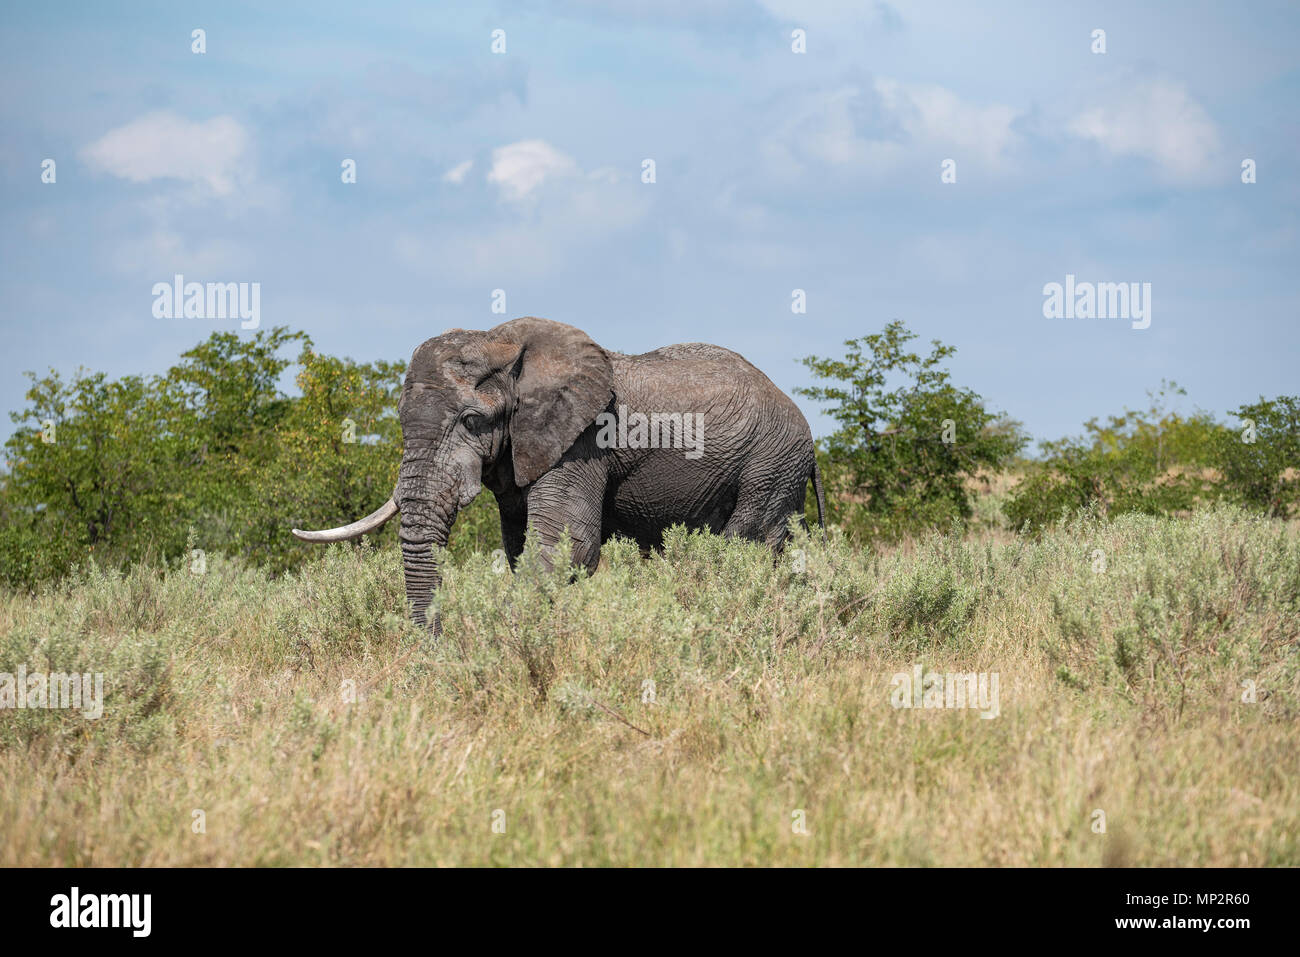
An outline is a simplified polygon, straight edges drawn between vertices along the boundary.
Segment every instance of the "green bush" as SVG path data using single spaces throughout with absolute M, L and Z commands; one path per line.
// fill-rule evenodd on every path
M 400 458 L 400 430 L 395 409 L 404 364 L 395 362 L 361 364 L 317 354 L 306 335 L 277 328 L 246 338 L 218 332 L 186 353 L 165 375 L 116 379 L 80 370 L 69 382 L 54 371 L 42 378 L 29 373 L 28 408 L 11 416 L 18 427 L 6 444 L 8 473 L 0 490 L 0 556 L 5 557 L 3 579 L 12 586 L 28 588 L 65 574 L 74 562 L 92 553 L 102 563 L 177 559 L 194 548 L 243 557 L 278 571 L 300 565 L 312 552 L 289 535 L 290 527 L 329 527 L 371 512 L 392 493 Z M 294 343 L 302 344 L 297 381 L 303 395 L 289 398 L 277 386 L 290 361 L 280 351 Z
M 1080 509 L 1097 508 L 1105 515 L 1132 512 L 1156 515 L 1190 511 L 1199 502 L 1215 500 L 1220 491 L 1203 470 L 1213 465 L 1222 430 L 1209 413 L 1198 411 L 1187 417 L 1166 410 L 1170 396 L 1186 394 L 1175 382 L 1164 382 L 1156 392 L 1150 394 L 1151 404 L 1147 411 L 1128 410 L 1101 423 L 1096 418 L 1085 423 L 1085 437 L 1040 443 L 1042 459 L 1025 464 L 1023 476 L 1003 509 L 1013 528 L 1041 530 Z
M 1281 396 L 1270 401 L 1261 397 L 1258 402 L 1241 406 L 1233 415 L 1239 420 L 1240 430 L 1221 430 L 1215 449 L 1215 463 L 1221 472 L 1227 495 L 1242 504 L 1275 517 L 1283 517 L 1292 514 L 1300 500 L 1300 396 Z
M 37 512 L 23 512 L 13 508 L 5 509 L 0 506 L 4 513 L 0 517 L 0 584 L 17 590 L 34 591 L 41 583 L 62 578 L 86 554 L 66 528 L 50 518 L 44 510 Z
M 830 413 L 839 424 L 838 430 L 818 443 L 819 459 L 830 500 L 830 518 L 859 539 L 889 541 L 929 529 L 948 527 L 954 519 L 964 523 L 972 514 L 970 482 L 1000 470 L 1027 441 L 1018 424 L 987 410 L 979 394 L 953 386 L 948 372 L 939 365 L 956 351 L 936 340 L 928 357 L 909 351 L 906 344 L 916 336 L 895 320 L 880 333 L 846 341 L 847 354 L 844 360 L 807 357 L 803 361 L 817 379 L 828 380 L 832 385 L 795 389 L 797 393 L 831 405 Z
M 1300 541 L 1283 525 L 1227 505 L 1199 511 L 1189 520 L 1175 522 L 1131 513 L 1106 523 L 1097 513 L 1075 515 L 1058 533 L 1079 543 L 1078 567 L 1092 572 L 1064 577 L 1051 589 L 1055 633 L 1045 646 L 1064 684 L 1081 689 L 1100 686 L 1173 714 L 1179 712 L 1192 688 L 1201 694 L 1228 676 L 1234 681 L 1230 695 L 1236 698 L 1240 681 L 1248 678 L 1263 686 L 1294 689 L 1299 669 L 1295 655 L 1279 654 L 1300 625 Z
M 490 553 L 503 549 L 499 512 L 495 498 L 486 488 L 478 494 L 471 504 L 459 512 L 449 538 L 448 549 L 455 558 L 463 558 L 476 552 Z

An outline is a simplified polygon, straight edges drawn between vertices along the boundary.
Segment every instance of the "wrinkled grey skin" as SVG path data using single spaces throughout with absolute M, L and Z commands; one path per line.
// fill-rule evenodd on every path
M 634 357 L 604 350 L 576 327 L 528 316 L 485 331 L 452 330 L 423 343 L 414 352 L 398 406 L 405 446 L 393 502 L 398 510 L 407 597 L 414 621 L 438 631 L 437 614 L 427 623 L 427 610 L 441 579 L 430 546 L 445 546 L 456 514 L 485 486 L 497 497 L 505 551 L 513 567 L 523 549 L 526 527 L 537 537 L 542 559 L 549 561 L 564 529 L 569 531 L 574 562 L 594 571 L 602 542 L 617 534 L 632 538 L 645 549 L 661 547 L 663 532 L 674 523 L 760 541 L 779 551 L 786 540 L 788 516 L 803 511 L 806 481 L 813 479 L 820 519 L 825 506 L 808 423 L 793 402 L 759 371 L 735 352 L 702 343 L 673 345 Z M 689 459 L 682 448 L 601 448 L 598 415 L 629 413 L 702 413 L 704 424 L 702 455 Z M 356 536 L 359 523 L 331 533 L 295 533 L 315 541 Z

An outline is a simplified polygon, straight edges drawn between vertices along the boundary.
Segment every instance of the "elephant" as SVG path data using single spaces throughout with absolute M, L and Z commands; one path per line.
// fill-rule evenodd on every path
M 604 349 L 577 327 L 542 318 L 524 316 L 485 331 L 453 329 L 424 342 L 413 353 L 398 404 L 404 449 L 394 495 L 374 513 L 349 525 L 322 531 L 292 530 L 304 542 L 334 542 L 360 537 L 400 514 L 399 537 L 410 616 L 417 625 L 439 634 L 440 618 L 427 612 L 442 578 L 431 545 L 445 547 L 458 510 L 467 507 L 485 485 L 498 504 L 504 549 L 513 570 L 523 550 L 526 534 L 536 536 L 542 562 L 549 566 L 563 532 L 568 529 L 573 564 L 594 573 L 602 544 L 617 534 L 634 540 L 645 552 L 662 547 L 663 532 L 675 524 L 765 543 L 779 555 L 787 537 L 789 516 L 803 513 L 807 480 L 814 484 L 819 522 L 824 525 L 825 501 L 809 425 L 793 401 L 738 353 L 705 343 L 676 344 L 635 356 Z

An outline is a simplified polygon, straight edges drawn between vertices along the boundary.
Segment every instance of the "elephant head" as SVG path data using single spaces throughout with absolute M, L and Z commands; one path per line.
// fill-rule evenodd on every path
M 427 609 L 442 578 L 430 546 L 445 546 L 457 512 L 476 498 L 485 476 L 494 471 L 524 489 L 555 465 L 613 397 L 612 372 L 607 354 L 583 332 L 569 325 L 527 316 L 484 331 L 451 330 L 420 345 L 413 354 L 398 406 L 404 449 L 394 496 L 373 514 L 352 524 L 324 531 L 292 531 L 304 541 L 327 542 L 354 538 L 378 528 L 400 511 L 400 538 L 407 597 L 414 622 L 439 632 L 438 615 L 428 622 Z

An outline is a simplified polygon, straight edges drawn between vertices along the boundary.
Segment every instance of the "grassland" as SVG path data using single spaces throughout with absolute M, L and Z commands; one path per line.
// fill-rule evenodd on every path
M 403 621 L 399 559 L 391 552 L 336 547 L 298 574 L 277 579 L 210 554 L 202 575 L 186 567 L 82 572 L 56 589 L 0 598 L 0 668 L 105 673 L 105 714 L 93 722 L 66 710 L 0 710 L 0 864 L 25 865 L 1300 865 L 1300 535 L 1296 526 L 1221 508 L 1178 519 L 1081 517 L 1034 540 L 995 530 L 932 538 L 873 553 L 803 535 L 777 564 L 758 546 L 674 532 L 664 553 L 644 560 L 628 542 L 607 545 L 598 574 L 571 583 L 539 571 L 531 554 L 518 574 L 498 574 L 486 554 L 450 566 L 441 605 L 446 635 L 435 645 Z M 893 708 L 891 678 L 920 664 L 927 670 L 999 674 L 999 715 L 987 720 L 975 709 Z

